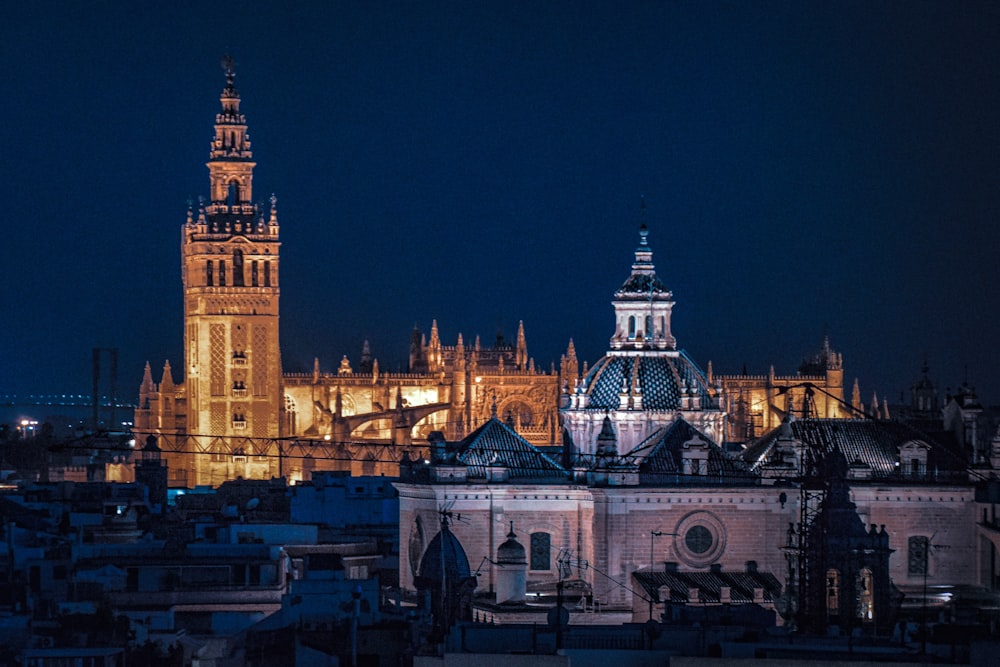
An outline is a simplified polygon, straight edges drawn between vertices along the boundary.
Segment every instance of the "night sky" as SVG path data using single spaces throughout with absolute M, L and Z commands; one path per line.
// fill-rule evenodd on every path
M 895 402 L 917 377 L 925 355 L 941 392 L 968 377 L 986 403 L 1000 402 L 1000 319 L 997 315 L 1000 260 L 1000 4 L 975 2 L 632 2 L 293 3 L 65 2 L 8 2 L 0 28 L 0 182 L 4 231 L 0 393 L 88 392 L 91 347 L 120 348 L 119 383 L 126 398 L 136 400 L 144 362 L 181 366 L 182 320 L 179 244 L 188 199 L 208 194 L 207 154 L 224 79 L 219 57 L 232 54 L 255 153 L 255 200 L 276 193 L 282 228 L 281 338 L 285 370 L 310 370 L 314 355 L 331 371 L 345 353 L 356 365 L 366 337 L 384 370 L 404 370 L 410 329 L 437 319 L 444 343 L 513 334 L 523 319 L 531 356 L 546 369 L 574 338 L 581 359 L 599 359 L 614 328 L 610 297 L 629 274 L 643 196 L 657 271 L 675 293 L 673 330 L 681 347 L 717 372 L 794 373 L 803 356 L 817 352 L 825 332 L 844 357 L 847 387 L 858 376 L 866 403 L 874 390 Z

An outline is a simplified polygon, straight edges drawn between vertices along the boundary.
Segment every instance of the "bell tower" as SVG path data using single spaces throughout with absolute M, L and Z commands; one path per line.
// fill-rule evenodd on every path
M 253 203 L 253 159 L 245 116 L 240 111 L 240 96 L 234 84 L 235 74 L 231 58 L 222 61 L 226 79 L 209 156 L 210 201 L 200 200 L 196 210 L 189 204 L 187 220 L 182 229 L 182 278 L 184 294 L 184 338 L 188 433 L 199 435 L 266 438 L 279 436 L 282 384 L 279 339 L 279 229 L 275 196 L 271 196 L 269 209 Z M 190 465 L 202 467 L 201 460 Z
M 656 275 L 652 259 L 652 251 L 648 244 L 648 229 L 644 223 L 639 230 L 640 244 L 635 251 L 635 259 L 630 277 L 614 296 L 613 304 L 616 320 L 616 330 L 610 341 L 611 350 L 676 350 L 676 341 L 671 332 L 671 312 L 674 304 L 672 293 Z

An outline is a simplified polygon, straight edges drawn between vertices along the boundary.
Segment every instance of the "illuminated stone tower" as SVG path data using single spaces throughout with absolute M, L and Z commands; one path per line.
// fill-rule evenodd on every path
M 252 179 L 254 164 L 245 117 L 240 111 L 240 96 L 235 87 L 232 61 L 225 59 L 226 84 L 221 96 L 222 113 L 217 114 L 209 162 L 210 202 L 200 201 L 197 211 L 189 209 L 182 235 L 182 270 L 185 334 L 184 338 L 188 433 L 199 435 L 266 438 L 279 436 L 282 379 L 279 346 L 279 230 L 275 197 L 271 195 L 269 211 L 253 203 Z

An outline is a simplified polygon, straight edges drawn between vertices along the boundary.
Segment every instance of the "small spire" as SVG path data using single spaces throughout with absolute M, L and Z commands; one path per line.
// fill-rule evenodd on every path
M 174 383 L 172 379 L 171 367 L 169 361 L 165 359 L 160 387 L 161 392 L 166 391 L 172 391 L 174 388 Z
M 854 409 L 858 410 L 862 410 L 862 402 L 858 378 L 855 377 L 852 391 L 852 395 L 851 404 Z
M 147 361 L 145 365 L 140 391 L 142 393 L 147 393 L 153 391 L 154 385 L 151 374 L 151 367 L 149 362 Z
M 523 320 L 519 321 L 516 343 L 515 365 L 518 370 L 524 370 L 526 366 L 528 357 L 526 341 Z

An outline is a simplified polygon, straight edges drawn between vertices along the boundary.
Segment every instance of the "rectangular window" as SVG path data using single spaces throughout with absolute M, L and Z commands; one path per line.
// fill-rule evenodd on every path
M 532 533 L 530 537 L 530 570 L 551 570 L 551 537 L 549 533 L 540 532 L 538 533 Z
M 927 574 L 928 562 L 929 541 L 926 536 L 911 536 L 908 540 L 908 574 L 915 576 L 923 576 Z

